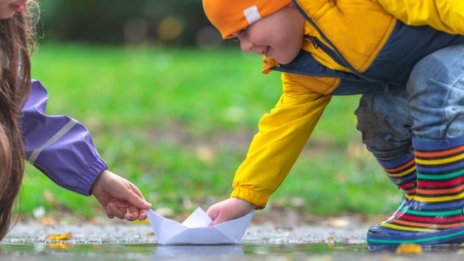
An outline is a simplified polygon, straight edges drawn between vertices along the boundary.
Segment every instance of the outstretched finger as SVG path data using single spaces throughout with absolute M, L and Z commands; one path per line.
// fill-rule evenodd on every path
M 133 184 L 129 184 L 131 189 L 127 191 L 125 199 L 127 201 L 131 204 L 140 209 L 147 209 L 151 208 L 151 204 L 146 201 L 143 197 L 139 190 Z
M 140 198 L 145 199 L 143 195 L 140 191 L 137 186 L 136 187 L 133 183 L 129 183 L 129 185 L 133 192 L 140 197 Z

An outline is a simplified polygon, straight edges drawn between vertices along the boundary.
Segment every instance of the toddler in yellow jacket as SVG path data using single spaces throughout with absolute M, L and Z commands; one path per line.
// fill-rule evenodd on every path
M 271 195 L 284 180 L 317 123 L 332 96 L 362 94 L 356 114 L 363 141 L 385 170 L 387 175 L 404 193 L 404 200 L 390 218 L 368 230 L 367 240 L 370 247 L 395 247 L 402 243 L 416 243 L 427 245 L 461 243 L 464 239 L 464 116 L 464 1 L 430 0 L 419 1 L 407 0 L 400 1 L 390 0 L 272 0 L 239 0 L 230 2 L 225 0 L 203 0 L 204 11 L 211 22 L 220 32 L 223 38 L 235 37 L 239 39 L 242 50 L 264 56 L 264 72 L 282 71 L 283 93 L 275 107 L 259 121 L 259 130 L 251 144 L 246 158 L 238 169 L 234 179 L 231 198 L 211 206 L 207 212 L 216 224 L 239 217 L 255 209 L 263 208 Z

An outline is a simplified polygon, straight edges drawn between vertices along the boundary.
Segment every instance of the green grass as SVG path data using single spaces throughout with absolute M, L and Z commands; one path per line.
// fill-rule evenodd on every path
M 281 90 L 279 73 L 264 75 L 260 73 L 261 61 L 259 57 L 234 50 L 203 51 L 190 49 L 131 49 L 120 47 L 101 47 L 45 44 L 40 47 L 33 60 L 33 77 L 42 81 L 49 91 L 48 114 L 67 114 L 85 123 L 92 132 L 95 143 L 112 171 L 133 181 L 155 207 L 169 207 L 180 213 L 188 201 L 204 206 L 227 197 L 231 191 L 231 183 L 235 170 L 243 158 L 261 115 L 269 111 L 278 99 Z M 355 128 L 356 121 L 353 113 L 359 97 L 335 97 L 325 112 L 309 143 L 286 180 L 271 199 L 271 205 L 291 206 L 291 198 L 303 199 L 308 213 L 323 215 L 335 215 L 347 213 L 384 214 L 392 211 L 401 195 L 389 182 L 376 162 L 364 149 Z M 80 215 L 93 216 L 98 206 L 95 200 L 61 189 L 33 168 L 28 167 L 18 210 L 21 214 L 30 215 L 33 209 L 43 206 L 50 212 L 60 206 Z M 47 199 L 45 194 L 52 195 L 54 200 Z

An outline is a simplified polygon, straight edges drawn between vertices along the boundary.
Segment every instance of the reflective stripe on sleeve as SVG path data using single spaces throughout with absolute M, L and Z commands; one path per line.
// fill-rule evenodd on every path
M 42 145 L 33 151 L 28 159 L 28 160 L 31 164 L 35 164 L 34 163 L 40 154 L 44 149 L 58 140 L 68 133 L 78 122 L 74 119 L 70 119 L 70 121 L 64 126 L 54 135 L 47 141 Z

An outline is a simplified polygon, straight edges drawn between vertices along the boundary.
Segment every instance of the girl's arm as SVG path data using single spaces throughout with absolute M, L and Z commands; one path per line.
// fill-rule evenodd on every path
M 115 217 L 129 220 L 146 219 L 146 210 L 152 206 L 144 199 L 137 187 L 129 181 L 109 171 L 107 165 L 100 157 L 92 141 L 91 135 L 85 126 L 73 119 L 66 116 L 53 116 L 45 115 L 45 111 L 48 97 L 47 92 L 42 84 L 37 81 L 33 81 L 32 91 L 29 98 L 23 108 L 21 117 L 23 141 L 24 141 L 26 158 L 33 165 L 44 173 L 57 184 L 65 188 L 84 195 L 93 194 L 102 205 L 110 218 Z
M 42 84 L 38 81 L 33 81 L 31 93 L 26 103 L 23 107 L 21 117 L 21 125 L 23 140 L 25 148 L 26 158 L 29 162 L 44 173 L 57 184 L 65 188 L 84 195 L 90 195 L 92 186 L 101 172 L 107 169 L 107 165 L 102 159 L 98 153 L 92 141 L 91 135 L 84 125 L 69 117 L 60 115 L 49 116 L 45 114 L 48 97 L 48 93 Z

